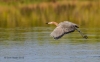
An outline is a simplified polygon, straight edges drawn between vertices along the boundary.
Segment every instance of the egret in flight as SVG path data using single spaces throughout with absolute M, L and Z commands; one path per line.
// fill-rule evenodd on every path
M 55 39 L 59 39 L 60 38 L 66 34 L 73 32 L 76 30 L 81 34 L 83 38 L 87 39 L 88 37 L 81 32 L 78 28 L 79 28 L 77 25 L 77 24 L 67 21 L 63 21 L 65 22 L 60 22 L 59 24 L 56 22 L 48 22 L 45 24 L 53 24 L 57 26 L 50 35 Z

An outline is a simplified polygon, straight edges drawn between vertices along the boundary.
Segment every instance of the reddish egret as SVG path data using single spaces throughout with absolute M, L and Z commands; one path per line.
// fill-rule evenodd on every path
M 53 37 L 55 38 L 53 39 L 59 39 L 60 38 L 65 34 L 67 34 L 75 31 L 76 30 L 81 34 L 83 38 L 87 39 L 88 37 L 81 32 L 78 28 L 79 28 L 77 25 L 77 24 L 67 21 L 65 21 L 58 24 L 57 22 L 48 22 L 45 24 L 53 24 L 57 26 L 50 35 Z

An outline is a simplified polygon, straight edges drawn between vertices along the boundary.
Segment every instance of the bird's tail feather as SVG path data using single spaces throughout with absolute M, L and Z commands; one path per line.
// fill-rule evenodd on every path
M 87 39 L 88 38 L 87 35 L 83 34 L 79 29 L 75 27 L 76 30 L 80 33 L 83 38 Z

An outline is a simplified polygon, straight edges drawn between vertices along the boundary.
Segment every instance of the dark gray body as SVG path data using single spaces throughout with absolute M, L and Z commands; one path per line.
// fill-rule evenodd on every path
M 53 31 L 50 35 L 53 37 L 55 38 L 53 39 L 59 39 L 60 38 L 65 34 L 67 34 L 75 31 L 76 28 L 78 28 L 77 24 L 71 23 L 73 22 L 65 21 L 58 24 L 58 25 Z

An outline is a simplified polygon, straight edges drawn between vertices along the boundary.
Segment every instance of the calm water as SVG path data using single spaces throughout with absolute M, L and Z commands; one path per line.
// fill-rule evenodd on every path
M 3 29 L 5 28 L 0 28 L 0 62 L 100 62 L 100 38 L 99 40 L 100 34 L 100 28 L 92 28 L 88 29 L 82 28 L 80 30 L 87 34 L 89 38 L 87 39 L 83 39 L 77 31 L 76 31 L 73 33 L 66 35 L 60 39 L 59 40 L 55 40 L 51 37 L 49 35 L 52 31 L 55 28 L 49 27 L 35 27 L 33 28 L 11 28 Z

